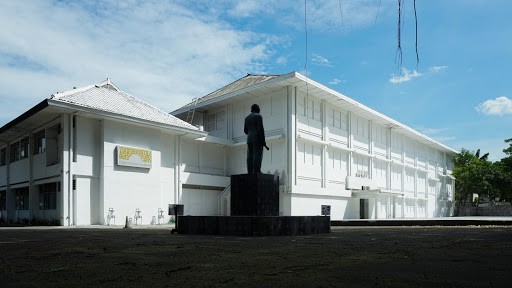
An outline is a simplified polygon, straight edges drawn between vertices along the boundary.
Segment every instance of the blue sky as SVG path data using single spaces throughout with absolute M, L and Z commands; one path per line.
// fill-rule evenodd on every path
M 172 111 L 196 97 L 204 95 L 250 73 L 280 74 L 295 71 L 308 74 L 311 78 L 411 127 L 455 149 L 481 150 L 489 153 L 492 161 L 503 158 L 504 139 L 512 138 L 512 82 L 510 78 L 512 63 L 512 0 L 417 0 L 419 64 L 416 63 L 413 0 L 404 0 L 401 39 L 403 57 L 402 68 L 397 65 L 397 0 L 307 0 L 305 22 L 304 1 L 286 0 L 122 1 L 0 1 L 0 126 L 8 122 L 53 93 L 103 81 L 108 77 L 123 90 L 167 111 Z

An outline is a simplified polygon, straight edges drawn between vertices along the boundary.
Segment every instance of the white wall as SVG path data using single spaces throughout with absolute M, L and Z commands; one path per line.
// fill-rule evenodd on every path
M 102 220 L 106 218 L 109 208 L 115 208 L 116 219 L 123 219 L 127 216 L 133 218 L 138 207 L 142 212 L 142 224 L 150 224 L 153 216 L 157 216 L 159 207 L 166 210 L 168 204 L 174 203 L 174 192 L 173 188 L 174 178 L 174 136 L 165 134 L 156 129 L 141 127 L 105 120 L 103 124 L 103 137 L 104 141 L 103 152 L 103 182 L 104 208 Z M 151 169 L 120 166 L 115 163 L 115 149 L 117 145 L 122 145 L 152 150 L 152 165 Z
M 359 219 L 359 199 L 355 199 L 338 197 L 324 197 L 324 198 L 314 195 L 292 194 L 291 199 L 291 216 L 310 216 L 321 215 L 321 205 L 331 205 L 331 220 L 354 219 Z
M 29 160 L 30 159 L 26 158 L 9 164 L 10 172 L 10 183 L 14 183 L 27 182 L 29 181 Z
M 183 188 L 182 202 L 184 205 L 184 215 L 205 216 L 220 215 L 220 213 L 218 205 L 219 195 L 222 191 L 209 189 L 205 189 Z
M 229 148 L 227 157 L 228 161 L 228 165 L 227 169 L 230 174 L 238 174 L 247 173 L 246 162 L 246 136 L 244 133 L 244 119 L 250 112 L 250 108 L 252 104 L 258 104 L 260 107 L 266 137 L 272 137 L 271 140 L 267 140 L 267 145 L 271 150 L 263 150 L 262 172 L 273 174 L 277 171 L 281 175 L 286 177 L 287 157 L 286 141 L 275 137 L 286 135 L 285 134 L 287 124 L 286 113 L 286 107 L 287 89 L 282 89 L 276 92 L 254 97 L 250 99 L 236 103 L 232 105 L 232 117 L 227 117 L 232 121 L 228 127 L 232 127 L 231 135 L 231 139 L 241 144 L 240 145 Z
M 90 176 L 98 177 L 100 173 L 101 161 L 101 125 L 100 120 L 81 117 L 76 117 L 75 137 L 76 141 L 75 145 L 76 149 L 76 163 L 73 170 L 75 175 Z
M 217 175 L 224 175 L 225 163 L 224 164 L 225 152 L 225 147 L 221 145 L 198 141 L 196 140 L 183 140 L 181 145 L 182 151 L 182 159 L 183 171 L 187 172 L 208 174 Z

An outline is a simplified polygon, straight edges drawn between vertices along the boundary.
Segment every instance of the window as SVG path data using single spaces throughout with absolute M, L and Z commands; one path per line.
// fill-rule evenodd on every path
M 346 112 L 342 111 L 344 112 L 335 109 L 331 109 L 330 112 L 330 116 L 331 118 L 329 122 L 331 122 L 329 124 L 333 127 L 345 131 L 347 130 L 346 123 Z
M 27 138 L 23 138 L 20 142 L 20 160 L 23 159 L 28 158 L 29 144 L 29 137 L 25 137 Z
M 299 97 L 298 100 L 298 109 L 297 113 L 300 115 L 310 119 L 318 121 L 322 121 L 322 105 L 321 100 L 313 98 L 314 97 Z
M 207 131 L 210 132 L 217 130 L 223 130 L 224 128 L 224 121 L 225 115 L 224 111 L 220 111 L 220 112 L 210 114 L 207 118 Z
M 19 142 L 14 142 L 16 143 L 11 144 L 10 149 L 10 163 L 20 160 L 19 155 Z
M 352 120 L 352 132 L 354 136 L 358 136 L 367 139 L 369 139 L 369 122 L 368 120 L 363 118 L 356 115 L 353 115 Z
M 33 134 L 33 155 L 41 154 L 41 153 L 45 152 L 46 147 L 45 130 L 43 129 Z
M 369 159 L 367 156 L 359 155 L 353 155 L 353 173 L 355 177 L 364 178 L 370 178 L 369 171 Z
M 29 137 L 25 137 L 19 141 L 11 144 L 10 149 L 10 163 L 23 159 L 28 158 L 29 144 Z
M 29 208 L 29 189 L 28 187 L 25 187 L 21 188 L 14 189 L 15 191 L 16 199 L 16 210 L 28 210 Z
M 56 164 L 60 162 L 59 147 L 59 134 L 61 129 L 59 124 L 52 126 L 47 128 L 45 134 L 45 149 L 46 161 L 46 165 L 49 166 Z
M 6 191 L 4 190 L 2 191 L 0 191 L 0 210 L 6 210 Z
M 51 182 L 53 183 L 48 183 L 39 185 L 39 206 L 40 210 L 56 210 L 57 208 L 57 193 L 60 189 L 60 182 Z
M 6 165 L 6 149 L 5 147 L 0 150 L 0 166 L 2 166 Z

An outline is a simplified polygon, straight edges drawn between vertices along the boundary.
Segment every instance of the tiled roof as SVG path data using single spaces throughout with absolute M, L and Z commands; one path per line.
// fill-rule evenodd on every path
M 101 84 L 87 86 L 53 94 L 50 99 L 99 110 L 136 118 L 175 126 L 183 128 L 198 130 L 196 127 L 149 104 L 119 89 L 108 79 Z
M 221 88 L 202 97 L 197 99 L 197 103 L 199 103 L 234 92 L 256 84 L 270 80 L 282 75 L 255 75 L 247 74 L 246 76 L 235 81 Z M 192 105 L 194 101 L 180 108 L 181 109 L 186 107 Z

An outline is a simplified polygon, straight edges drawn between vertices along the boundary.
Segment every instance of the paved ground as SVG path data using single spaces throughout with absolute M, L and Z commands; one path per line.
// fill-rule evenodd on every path
M 170 234 L 170 227 L 158 227 L 125 229 L 119 227 L 77 228 L 0 228 L 0 287 L 243 287 L 509 287 L 512 273 L 512 226 L 417 227 L 333 227 L 332 232 L 328 234 L 305 236 L 257 237 L 230 237 Z

